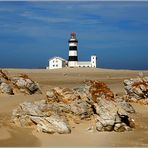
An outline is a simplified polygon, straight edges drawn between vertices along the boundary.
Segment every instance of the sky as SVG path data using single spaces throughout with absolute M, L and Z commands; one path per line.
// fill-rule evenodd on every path
M 89 2 L 85 1 L 81 2 L 77 1 L 69 2 L 53 2 L 49 1 L 43 2 L 26 1 L 7 2 L 1 1 L 0 4 L 0 68 L 8 67 L 11 68 L 43 68 L 48 66 L 48 59 L 54 56 L 59 56 L 68 59 L 68 41 L 71 32 L 76 32 L 78 43 L 78 59 L 81 61 L 85 61 L 90 60 L 90 55 L 96 54 L 98 59 L 97 63 L 97 67 L 119 69 L 135 69 L 148 70 L 148 2 L 98 2 Z

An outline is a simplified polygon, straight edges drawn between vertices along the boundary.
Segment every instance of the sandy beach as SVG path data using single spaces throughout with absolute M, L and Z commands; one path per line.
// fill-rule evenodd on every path
M 135 118 L 136 128 L 132 131 L 119 133 L 115 132 L 92 132 L 87 131 L 87 128 L 94 124 L 89 121 L 83 121 L 82 123 L 73 125 L 72 132 L 73 133 L 65 135 L 59 134 L 51 134 L 39 133 L 34 130 L 30 128 L 19 128 L 10 126 L 10 121 L 13 108 L 14 109 L 21 103 L 25 101 L 31 101 L 40 100 L 45 98 L 45 92 L 50 88 L 58 86 L 65 87 L 73 88 L 82 85 L 84 80 L 99 80 L 105 82 L 111 89 L 115 93 L 119 95 L 125 94 L 123 84 L 123 80 L 130 78 L 134 78 L 138 76 L 139 71 L 125 70 L 98 69 L 88 68 L 64 68 L 62 69 L 53 70 L 33 69 L 3 69 L 8 71 L 12 75 L 23 73 L 27 74 L 31 78 L 39 83 L 43 94 L 27 95 L 19 94 L 11 96 L 7 95 L 0 95 L 0 146 L 17 146 L 21 147 L 26 146 L 72 146 L 125 146 L 148 146 L 148 107 L 143 105 L 132 103 L 133 106 L 136 112 L 133 116 L 134 120 Z M 148 71 L 142 71 L 144 76 L 148 76 Z

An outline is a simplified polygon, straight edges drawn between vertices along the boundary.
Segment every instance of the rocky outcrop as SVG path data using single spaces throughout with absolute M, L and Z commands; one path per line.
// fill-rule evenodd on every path
M 138 78 L 131 79 L 127 80 L 124 80 L 124 85 L 125 91 L 128 97 L 129 102 L 130 101 L 137 102 L 143 102 L 144 104 L 148 102 L 147 98 L 148 100 L 148 77 L 139 78 L 141 77 Z M 145 98 L 145 102 L 144 100 Z M 141 101 L 142 100 L 144 101 Z
M 0 93 L 2 93 L 12 95 L 20 92 L 23 93 L 31 95 L 32 94 L 37 93 L 41 93 L 41 91 L 39 87 L 38 83 L 37 83 L 32 80 L 26 75 L 22 74 L 18 76 L 14 76 L 12 77 L 7 74 L 4 71 L 0 70 Z
M 114 97 L 113 92 L 108 88 L 106 84 L 99 81 L 86 81 L 85 84 L 77 88 L 71 89 L 58 87 L 50 89 L 47 91 L 45 100 L 37 101 L 33 103 L 25 102 L 19 105 L 19 107 L 13 111 L 12 122 L 19 126 L 34 126 L 37 130 L 41 132 L 52 133 L 70 133 L 71 129 L 69 124 L 72 119 L 77 124 L 84 120 L 91 120 L 94 116 L 96 124 L 96 131 L 115 131 L 119 132 L 127 130 L 131 130 L 134 126 L 134 122 L 130 115 L 130 114 L 135 112 L 132 106 L 126 102 L 123 98 L 118 97 Z

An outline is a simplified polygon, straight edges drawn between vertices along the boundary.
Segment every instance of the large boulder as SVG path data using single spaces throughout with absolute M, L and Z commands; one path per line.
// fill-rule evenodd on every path
M 141 99 L 148 99 L 148 77 L 141 78 L 139 77 L 140 78 L 135 78 L 127 80 L 124 80 L 124 85 L 125 91 L 128 97 L 129 101 L 139 102 Z M 146 102 L 148 102 L 147 100 Z
M 65 117 L 60 115 L 56 114 L 56 111 L 51 114 L 51 110 L 50 106 L 48 106 L 44 100 L 33 103 L 29 102 L 25 102 L 19 105 L 19 106 L 17 109 L 13 110 L 12 117 L 12 122 L 16 125 L 20 127 L 36 126 L 37 131 L 49 133 L 56 133 L 54 132 L 61 133 L 69 133 L 71 132 L 70 127 Z
M 19 90 L 21 90 L 19 91 L 27 94 L 31 94 L 29 95 L 36 93 L 41 93 L 38 83 L 37 83 L 29 78 L 27 75 L 19 75 L 21 76 L 16 76 L 11 79 L 12 82 L 15 87 Z
M 124 107 L 117 102 L 113 100 L 108 100 L 104 98 L 97 98 L 97 103 L 94 104 L 94 105 L 96 112 L 95 118 L 96 122 L 96 129 L 99 131 L 121 131 L 119 132 L 123 131 L 128 130 L 132 128 L 133 128 L 134 121 L 130 118 L 128 113 Z M 132 110 L 134 111 L 133 107 Z M 129 103 L 125 103 L 127 104 Z M 125 105 L 127 106 L 129 105 Z
M 36 117 L 32 116 L 30 117 L 32 121 L 36 123 L 37 125 L 37 131 L 41 132 L 50 133 L 54 133 L 67 134 L 71 132 L 71 131 L 70 127 L 66 119 L 64 118 L 66 117 L 59 116 L 57 113 L 56 115 L 52 115 L 48 117 Z

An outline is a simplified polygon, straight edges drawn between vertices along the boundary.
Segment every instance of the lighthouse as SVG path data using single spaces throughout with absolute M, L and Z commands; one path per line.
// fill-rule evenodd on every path
M 78 55 L 77 51 L 78 41 L 76 37 L 76 33 L 72 32 L 70 35 L 70 39 L 68 40 L 69 48 L 69 54 L 68 61 L 60 57 L 56 57 L 58 56 L 49 59 L 48 62 L 49 62 L 49 66 L 45 68 L 48 69 L 55 69 L 67 67 L 73 68 L 75 67 L 79 68 L 77 67 L 83 68 L 81 67 L 86 68 L 95 68 L 97 67 L 96 62 L 97 64 L 97 59 L 96 55 L 92 55 L 91 57 L 91 61 L 78 61 Z
M 77 67 L 78 58 L 77 53 L 77 48 L 78 40 L 76 38 L 76 33 L 72 32 L 71 35 L 71 36 L 68 42 L 69 42 L 69 56 L 68 63 L 68 67 Z

